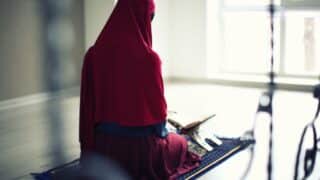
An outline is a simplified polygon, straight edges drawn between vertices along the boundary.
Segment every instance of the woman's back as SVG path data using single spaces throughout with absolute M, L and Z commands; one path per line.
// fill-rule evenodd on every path
M 187 151 L 187 143 L 184 138 L 176 134 L 167 134 L 165 127 L 167 108 L 161 71 L 161 61 L 158 55 L 152 49 L 151 20 L 155 8 L 153 0 L 118 0 L 116 7 L 94 45 L 88 51 L 84 61 L 82 73 L 80 107 L 80 140 L 82 156 L 90 152 L 98 153 L 116 161 L 136 179 L 170 179 L 197 166 L 199 158 Z M 137 132 L 136 127 L 145 129 Z

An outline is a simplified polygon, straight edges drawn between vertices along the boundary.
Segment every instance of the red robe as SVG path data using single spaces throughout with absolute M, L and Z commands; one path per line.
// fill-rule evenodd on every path
M 155 177 L 173 177 L 182 172 L 181 169 L 188 170 L 196 166 L 198 158 L 188 153 L 185 139 L 177 135 L 171 134 L 166 138 L 162 139 L 154 136 L 146 137 L 117 137 L 113 136 L 97 135 L 94 130 L 96 125 L 103 122 L 114 123 L 128 127 L 146 126 L 158 124 L 165 121 L 167 109 L 166 101 L 164 95 L 164 89 L 161 71 L 161 61 L 158 55 L 152 48 L 151 17 L 154 12 L 155 8 L 153 0 L 119 0 L 109 19 L 95 43 L 87 52 L 83 64 L 81 84 L 80 111 L 80 141 L 82 154 L 88 152 L 101 152 L 110 158 L 115 159 L 129 171 L 131 175 L 139 179 L 143 176 L 130 166 L 141 162 L 148 163 L 141 165 L 142 168 L 149 167 L 147 174 L 151 174 Z M 123 154 L 128 147 L 133 156 Z M 162 173 L 150 172 L 162 169 Z M 105 146 L 108 148 L 100 149 Z

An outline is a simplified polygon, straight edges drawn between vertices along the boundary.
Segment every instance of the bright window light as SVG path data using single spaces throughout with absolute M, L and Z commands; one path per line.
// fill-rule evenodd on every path
M 270 70 L 271 49 L 270 40 L 271 29 L 270 26 L 270 15 L 267 6 L 271 2 L 268 0 L 221 0 L 220 3 L 215 3 L 216 7 L 208 7 L 207 28 L 207 65 L 208 77 L 220 77 L 227 74 L 240 75 L 266 75 Z M 291 8 L 286 6 L 281 6 L 285 1 L 275 0 L 276 10 L 274 21 L 274 40 L 275 44 L 274 51 L 274 63 L 277 77 L 290 78 L 307 78 L 315 80 L 320 74 L 320 6 L 315 6 L 311 9 L 304 6 Z
M 314 13 L 302 12 L 286 12 L 285 37 L 285 73 L 289 74 L 312 75 L 316 75 L 320 73 L 320 13 L 312 12 Z

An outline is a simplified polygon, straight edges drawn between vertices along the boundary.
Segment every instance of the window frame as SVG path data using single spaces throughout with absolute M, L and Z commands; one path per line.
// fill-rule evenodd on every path
M 282 6 L 280 0 L 276 1 L 276 2 L 276 18 L 279 18 L 279 33 L 280 39 L 275 42 L 279 43 L 279 59 L 276 59 L 278 64 L 278 68 L 276 72 L 276 76 L 284 79 L 288 78 L 305 79 L 318 81 L 318 77 L 320 80 L 320 71 L 318 75 L 304 74 L 299 74 L 287 73 L 285 70 L 285 57 L 286 51 L 285 53 L 286 20 L 285 13 L 290 12 L 301 12 L 318 11 L 320 14 L 320 7 L 300 6 Z M 253 11 L 260 12 L 264 11 L 264 12 L 268 10 L 268 5 L 261 5 L 257 6 L 243 5 L 227 6 L 224 4 L 224 0 L 219 0 L 219 6 L 220 8 L 218 13 L 219 29 L 220 43 L 222 47 L 222 51 L 219 60 L 216 62 L 218 66 L 215 73 L 211 73 L 207 76 L 214 79 L 223 75 L 230 75 L 251 76 L 249 75 L 256 76 L 266 76 L 266 73 L 261 72 L 261 73 L 246 72 L 230 71 L 226 71 L 227 67 L 224 67 L 225 55 L 224 56 L 225 48 L 225 44 L 224 37 L 225 39 L 224 30 L 225 26 L 224 21 L 223 14 L 229 12 L 237 12 L 235 11 L 244 12 L 248 12 Z

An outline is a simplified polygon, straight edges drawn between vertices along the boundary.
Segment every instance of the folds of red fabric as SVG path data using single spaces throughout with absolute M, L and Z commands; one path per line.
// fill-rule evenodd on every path
M 160 138 L 155 136 L 141 137 L 135 137 L 115 136 L 103 134 L 96 134 L 96 146 L 97 152 L 104 155 L 112 160 L 123 168 L 134 180 L 160 180 L 175 179 L 180 175 L 185 173 L 198 166 L 200 160 L 198 156 L 192 153 L 187 151 L 187 143 L 184 137 L 171 133 L 165 138 Z
M 165 121 L 167 114 L 167 106 L 164 94 L 164 89 L 161 66 L 161 60 L 158 55 L 152 48 L 151 18 L 154 13 L 155 8 L 153 0 L 119 0 L 110 17 L 94 45 L 87 51 L 83 65 L 81 81 L 80 110 L 80 119 L 79 132 L 81 148 L 81 156 L 91 152 L 99 153 L 108 158 L 114 159 L 118 163 L 135 179 L 174 179 L 179 175 L 197 166 L 199 158 L 193 154 L 187 151 L 187 143 L 184 138 L 176 134 L 170 134 L 165 138 L 160 138 L 153 135 L 142 137 L 113 136 L 102 134 L 96 134 L 95 129 L 96 125 L 100 123 L 116 123 L 121 126 L 132 127 L 143 127 L 158 124 Z

